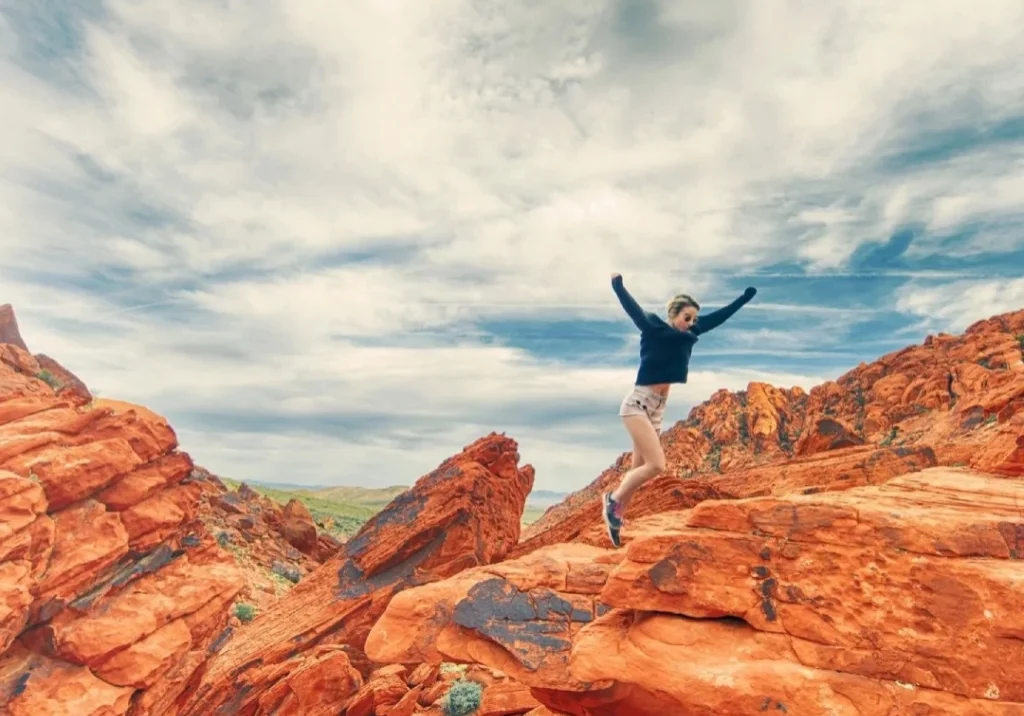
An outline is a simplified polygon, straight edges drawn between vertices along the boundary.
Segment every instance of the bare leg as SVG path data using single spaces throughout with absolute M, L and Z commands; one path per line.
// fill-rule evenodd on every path
M 646 417 L 629 415 L 621 418 L 633 439 L 634 447 L 634 465 L 625 475 L 617 488 L 612 495 L 613 500 L 621 506 L 620 516 L 624 513 L 625 507 L 633 493 L 645 482 L 661 474 L 666 469 L 666 461 L 658 433 Z M 638 464 L 637 456 L 641 457 Z
M 646 463 L 644 457 L 637 442 L 634 439 L 633 444 L 633 448 L 631 465 L 630 469 L 634 469 L 642 466 Z

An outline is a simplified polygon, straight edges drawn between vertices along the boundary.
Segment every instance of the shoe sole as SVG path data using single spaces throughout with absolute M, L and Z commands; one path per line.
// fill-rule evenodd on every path
M 610 540 L 614 547 L 619 548 L 621 545 L 621 541 L 614 536 L 614 529 L 609 520 L 608 515 L 608 505 L 607 501 L 608 495 L 606 493 L 602 495 L 602 517 Z

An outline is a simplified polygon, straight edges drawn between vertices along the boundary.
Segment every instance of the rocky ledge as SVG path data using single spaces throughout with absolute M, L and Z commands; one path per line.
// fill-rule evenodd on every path
M 877 485 L 807 495 L 795 494 L 705 502 L 692 509 L 660 514 L 637 521 L 629 548 L 616 551 L 579 543 L 544 547 L 514 561 L 468 570 L 453 578 L 396 594 L 366 640 L 367 656 L 378 662 L 468 662 L 500 669 L 530 687 L 534 698 L 556 712 L 591 716 L 617 714 L 743 714 L 769 712 L 813 714 L 1024 714 L 1024 482 L 961 469 L 931 468 Z

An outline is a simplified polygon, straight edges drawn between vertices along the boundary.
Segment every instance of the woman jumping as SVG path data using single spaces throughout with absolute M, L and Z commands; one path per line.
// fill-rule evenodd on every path
M 617 547 L 621 545 L 619 537 L 626 506 L 632 495 L 641 485 L 665 471 L 666 463 L 659 435 L 670 386 L 674 383 L 686 383 L 692 349 L 699 336 L 719 326 L 754 297 L 756 289 L 749 286 L 744 294 L 725 307 L 707 314 L 698 320 L 699 304 L 690 295 L 678 294 L 667 303 L 668 323 L 653 313 L 644 311 L 624 287 L 621 275 L 612 273 L 612 286 L 626 312 L 641 331 L 640 364 L 634 387 L 621 404 L 619 413 L 633 441 L 633 466 L 623 477 L 617 489 L 603 494 L 603 516 L 612 543 Z

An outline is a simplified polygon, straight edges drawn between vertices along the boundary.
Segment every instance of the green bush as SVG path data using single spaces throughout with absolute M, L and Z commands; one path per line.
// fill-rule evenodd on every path
M 52 374 L 49 370 L 43 369 L 35 376 L 39 379 L 47 383 L 53 390 L 58 391 L 63 387 L 63 383 Z
M 249 623 L 256 617 L 256 608 L 252 605 L 245 603 L 238 603 L 235 607 L 235 616 L 244 623 Z
M 454 682 L 444 699 L 442 705 L 443 716 L 467 716 L 473 713 L 479 708 L 482 697 L 482 687 L 478 683 L 461 679 Z

